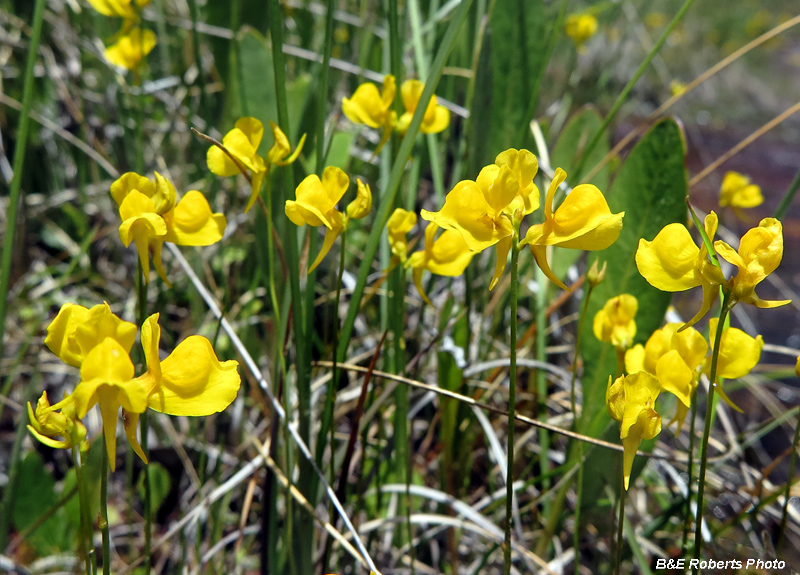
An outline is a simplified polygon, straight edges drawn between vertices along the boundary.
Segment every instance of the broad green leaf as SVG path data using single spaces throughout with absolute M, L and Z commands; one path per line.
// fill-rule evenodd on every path
M 525 116 L 534 95 L 533 91 L 544 62 L 546 34 L 544 7 L 542 0 L 528 0 L 523 3 L 516 0 L 497 0 L 493 5 L 482 47 L 477 73 L 475 94 L 472 112 L 470 143 L 473 149 L 473 165 L 480 166 L 493 162 L 497 154 L 509 148 L 518 148 L 524 144 L 516 140 L 529 120 Z
M 686 221 L 687 172 L 685 166 L 686 148 L 682 130 L 674 119 L 665 119 L 653 127 L 634 148 L 610 189 L 608 200 L 612 212 L 625 211 L 622 231 L 617 242 L 604 251 L 592 253 L 589 263 L 595 260 L 609 263 L 605 279 L 593 292 L 582 336 L 582 354 L 584 369 L 582 380 L 583 400 L 580 428 L 583 433 L 597 437 L 610 421 L 605 405 L 605 392 L 609 375 L 614 376 L 617 371 L 616 353 L 612 345 L 598 341 L 592 330 L 592 320 L 608 299 L 624 293 L 633 294 L 638 300 L 636 343 L 644 343 L 661 324 L 672 297 L 671 293 L 661 291 L 649 285 L 639 273 L 634 258 L 640 237 L 650 240 L 667 224 Z
M 263 122 L 265 126 L 265 137 L 260 151 L 264 152 L 272 145 L 268 127 L 269 121 L 278 122 L 275 86 L 272 71 L 273 67 L 272 56 L 269 44 L 265 38 L 254 29 L 244 26 L 237 36 L 238 50 L 238 65 L 236 86 L 239 96 L 239 107 L 237 116 L 252 116 Z
M 169 472 L 161 465 L 155 462 L 152 462 L 144 467 L 143 473 L 139 476 L 138 489 L 140 498 L 143 502 L 145 495 L 144 484 L 145 472 L 149 476 L 151 492 L 151 512 L 154 517 L 169 493 L 171 486 L 171 478 Z

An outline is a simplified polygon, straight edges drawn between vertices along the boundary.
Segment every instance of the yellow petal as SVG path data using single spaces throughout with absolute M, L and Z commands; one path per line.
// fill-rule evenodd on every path
M 549 186 L 545 202 L 545 220 L 548 221 L 552 220 L 553 212 L 553 204 L 556 192 L 561 184 L 566 180 L 567 174 L 563 169 L 559 167 L 556 170 Z
M 631 426 L 626 435 L 622 440 L 624 451 L 623 463 L 624 475 L 624 488 L 628 490 L 633 461 L 636 453 L 643 439 L 652 439 L 660 433 L 662 426 L 661 418 L 655 410 L 648 408 L 639 412 L 635 424 Z
M 231 360 L 223 362 L 219 361 L 209 341 L 202 336 L 190 336 L 175 348 L 173 352 L 161 363 L 162 383 L 149 398 L 148 405 L 154 410 L 172 415 L 197 416 L 205 416 L 224 410 L 236 397 L 241 381 L 238 372 L 238 362 Z
M 593 320 L 593 332 L 600 341 L 608 342 L 620 349 L 626 349 L 632 345 L 636 332 L 636 326 L 634 318 L 638 309 L 638 300 L 630 294 L 623 294 L 608 300 L 602 309 L 598 311 Z
M 432 306 L 434 306 L 425 292 L 422 282 L 424 267 L 420 265 L 413 265 L 418 262 L 414 262 L 416 256 L 421 252 L 417 252 L 412 255 L 409 261 L 413 269 L 412 276 L 415 287 L 425 303 Z
M 670 350 L 658 360 L 656 368 L 656 375 L 661 385 L 661 389 L 675 395 L 681 403 L 688 407 L 690 403 L 693 390 L 693 372 L 687 365 L 676 350 Z
M 760 187 L 751 183 L 748 177 L 734 171 L 730 171 L 725 174 L 721 187 L 720 196 L 720 206 L 731 206 L 741 208 L 750 208 L 755 207 L 763 203 L 763 198 Z
M 85 322 L 88 317 L 88 309 L 77 304 L 65 303 L 60 309 L 57 315 L 49 325 L 45 339 L 45 345 L 60 359 L 64 362 L 75 367 L 79 367 L 83 359 L 83 354 L 75 338 L 76 327 Z
M 156 43 L 156 37 L 154 32 L 150 30 L 142 30 L 139 28 L 134 28 L 127 34 L 119 38 L 116 43 L 106 49 L 105 54 L 106 59 L 113 65 L 124 68 L 128 70 L 136 70 L 139 66 L 142 59 L 149 54 L 152 50 Z
M 724 330 L 720 347 L 717 369 L 717 378 L 732 379 L 743 377 L 748 374 L 759 362 L 763 345 L 763 339 L 760 335 L 754 338 L 739 329 L 730 327 Z M 718 318 L 711 318 L 709 322 L 710 337 L 711 345 L 714 345 L 718 323 Z
M 90 5 L 98 12 L 104 16 L 113 17 L 120 17 L 128 20 L 132 20 L 136 18 L 136 13 L 131 5 L 131 0 L 88 0 Z
M 160 344 L 161 330 L 159 323 L 158 325 L 159 314 L 157 313 L 147 318 L 142 325 L 140 338 L 149 375 L 154 378 L 156 383 L 160 383 L 161 379 L 161 363 L 159 351 Z
M 482 192 L 487 203 L 493 211 L 488 213 L 496 217 L 502 213 L 516 197 L 519 191 L 519 183 L 516 177 L 506 164 L 501 167 L 493 164 L 483 168 L 480 173 L 476 181 Z
M 368 215 L 371 210 L 372 204 L 372 195 L 370 187 L 359 179 L 357 179 L 357 196 L 347 207 L 346 211 L 349 218 L 354 219 L 361 219 Z
M 624 213 L 612 214 L 602 193 L 597 187 L 589 184 L 582 184 L 575 187 L 555 212 L 552 219 L 553 223 L 552 239 L 548 238 L 548 243 L 552 245 L 561 245 L 577 249 L 604 249 L 613 243 L 619 235 L 622 225 L 622 217 Z M 593 241 L 575 242 L 571 245 L 567 245 L 571 240 L 575 240 L 601 227 L 603 231 L 596 239 L 602 242 L 602 247 L 592 247 Z
M 129 443 L 135 452 L 146 465 L 148 460 L 141 447 L 136 435 L 140 413 L 131 413 L 123 410 L 123 426 Z
M 220 148 L 215 145 L 208 149 L 207 156 L 207 166 L 212 173 L 219 176 L 234 176 L 240 174 L 241 170 L 233 160 Z
M 264 130 L 262 122 L 253 117 L 242 117 L 236 121 L 235 126 L 248 140 L 252 153 L 256 153 L 260 145 L 263 135 Z
M 134 368 L 127 351 L 115 340 L 111 338 L 105 338 L 102 342 L 94 347 L 86 356 L 81 366 L 81 381 L 72 394 L 78 418 L 82 419 L 86 414 L 98 401 L 97 393 L 100 388 L 123 384 L 131 380 L 134 374 Z
M 436 134 L 442 132 L 449 126 L 451 117 L 450 112 L 448 109 L 440 105 L 435 105 L 432 116 L 429 119 L 427 114 L 424 122 L 420 127 L 420 132 L 426 134 Z M 432 103 L 436 99 L 432 97 Z
M 107 338 L 115 340 L 123 349 L 127 355 L 130 351 L 135 340 L 137 330 L 134 324 L 122 320 L 113 313 L 106 302 L 92 307 L 75 327 L 74 332 L 74 340 L 81 352 L 84 359 L 93 349 Z
M 132 191 L 136 190 L 142 193 L 148 197 L 152 197 L 155 192 L 155 184 L 149 179 L 134 172 L 127 172 L 121 176 L 111 185 L 110 192 L 117 205 L 121 205 L 126 196 Z
M 519 150 L 513 149 L 508 149 L 497 156 L 494 163 L 499 166 L 507 165 L 517 178 L 519 185 L 519 196 L 522 198 L 524 206 L 524 215 L 530 214 L 538 208 L 540 204 L 540 193 L 538 187 L 533 183 L 533 179 L 536 175 L 538 171 L 538 160 L 535 155 L 528 150 L 524 149 Z
M 226 226 L 226 218 L 222 213 L 212 213 L 207 200 L 201 192 L 193 190 L 186 193 L 179 203 L 175 206 L 174 210 L 165 216 L 167 231 L 164 240 L 180 245 L 193 246 L 205 246 L 213 244 L 222 239 Z
M 708 352 L 709 347 L 704 337 L 698 331 L 693 328 L 688 328 L 681 331 L 676 330 L 680 324 L 675 323 L 666 325 L 665 328 L 671 330 L 672 334 L 670 341 L 671 348 L 676 350 L 689 368 L 693 371 L 700 367 L 703 363 Z
M 419 102 L 419 100 L 424 90 L 424 83 L 418 80 L 412 79 L 404 81 L 401 87 L 401 96 L 404 107 L 409 114 L 413 115 Z
M 645 347 L 640 344 L 638 344 L 626 350 L 624 357 L 625 369 L 628 374 L 635 373 L 641 371 L 645 371 L 645 355 L 646 357 Z
M 157 214 L 162 215 L 174 208 L 176 201 L 176 192 L 173 184 L 157 172 L 153 173 L 156 181 L 155 192 L 151 197 Z
M 323 241 L 323 244 L 316 258 L 309 268 L 307 273 L 311 273 L 319 265 L 330 250 L 343 229 L 342 219 L 340 214 L 334 211 L 333 213 L 336 217 L 332 218 L 332 227 L 326 230 L 326 234 Z
M 376 85 L 372 83 L 364 83 L 359 86 L 351 98 L 343 98 L 342 105 L 342 110 L 346 117 L 352 122 L 358 124 L 364 124 L 372 128 L 376 128 L 383 125 L 386 111 L 389 107 L 383 100 Z
M 396 208 L 390 217 L 387 223 L 387 232 L 389 244 L 392 254 L 404 262 L 407 258 L 408 246 L 406 236 L 409 231 L 416 225 L 417 219 L 417 215 L 413 212 L 407 211 L 401 208 Z
M 640 238 L 635 258 L 640 273 L 651 285 L 663 291 L 683 291 L 702 284 L 695 271 L 695 264 L 700 251 L 686 228 L 681 224 L 674 223 L 666 225 L 651 242 Z
M 547 278 L 562 289 L 569 289 L 552 271 L 546 258 L 547 245 L 537 245 L 532 243 L 530 246 L 530 250 L 534 257 L 537 264 Z
M 461 276 L 476 252 L 471 252 L 461 234 L 453 230 L 445 230 L 433 244 L 431 251 L 431 257 L 427 263 L 427 269 L 432 273 L 443 276 L 452 277 Z M 497 245 L 499 250 L 502 240 Z
M 266 167 L 263 158 L 257 155 L 257 145 L 253 145 L 253 139 L 257 136 L 260 142 L 260 135 L 252 133 L 253 126 L 248 123 L 245 127 L 248 129 L 248 133 L 237 127 L 230 131 L 223 139 L 223 145 L 233 157 L 244 167 L 252 172 L 263 171 Z M 228 155 L 223 153 L 225 160 L 226 173 L 217 175 L 234 175 L 237 173 L 241 173 L 241 169 L 231 159 Z M 230 169 L 231 165 L 235 167 L 235 171 Z M 213 170 L 209 163 L 209 168 Z M 227 162 L 231 162 L 230 166 Z
M 632 426 L 637 422 L 642 411 L 652 409 L 661 389 L 659 380 L 653 375 L 646 372 L 639 372 L 623 377 L 624 406 L 620 429 L 620 437 L 624 439 L 629 433 Z
M 504 270 L 507 262 L 508 254 L 512 246 L 513 236 L 509 236 L 500 240 L 496 245 L 496 264 L 494 274 L 488 289 L 492 290 L 497 284 L 502 276 Z
M 605 398 L 606 406 L 610 416 L 617 421 L 622 421 L 624 415 L 625 401 L 624 389 L 623 385 L 624 379 L 622 375 L 612 382 L 612 377 L 609 375 Z

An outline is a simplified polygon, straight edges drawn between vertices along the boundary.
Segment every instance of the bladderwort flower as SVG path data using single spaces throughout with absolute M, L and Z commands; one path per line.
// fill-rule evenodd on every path
M 133 20 L 138 18 L 138 14 L 140 10 L 149 5 L 151 0 L 88 0 L 89 4 L 98 12 L 103 15 L 110 17 L 119 17 L 128 20 Z
M 581 184 L 574 187 L 557 209 L 553 210 L 553 203 L 556 191 L 568 176 L 561 168 L 557 168 L 548 190 L 544 206 L 545 223 L 532 225 L 528 230 L 520 245 L 528 245 L 537 263 L 545 275 L 554 283 L 563 289 L 568 288 L 552 271 L 547 261 L 546 254 L 547 246 L 552 246 L 592 251 L 606 249 L 618 239 L 623 223 L 624 211 L 613 215 L 602 193 L 596 186 L 589 184 Z
M 301 138 L 296 148 L 292 152 L 288 137 L 276 124 L 270 122 L 274 143 L 268 152 L 266 160 L 257 153 L 262 140 L 264 130 L 262 122 L 252 117 L 244 117 L 237 120 L 233 129 L 224 136 L 220 146 L 214 145 L 207 151 L 207 164 L 210 171 L 216 175 L 226 177 L 244 174 L 251 184 L 251 194 L 244 211 L 246 213 L 252 208 L 259 195 L 264 177 L 268 174 L 271 165 L 284 166 L 292 163 L 299 157 L 306 139 L 305 133 Z
M 774 218 L 765 218 L 755 227 L 746 232 L 741 239 L 738 251 L 720 239 L 714 243 L 714 248 L 721 257 L 737 267 L 737 273 L 730 281 L 731 295 L 734 303 L 741 302 L 761 308 L 772 308 L 789 304 L 791 300 L 764 301 L 755 294 L 755 287 L 777 268 L 781 261 L 783 253 L 783 238 L 781 222 Z
M 585 52 L 585 42 L 595 34 L 598 28 L 598 23 L 597 19 L 594 15 L 587 13 L 576 13 L 568 16 L 564 28 L 565 33 L 574 43 L 579 52 Z
M 384 77 L 382 88 L 380 92 L 374 83 L 366 83 L 359 85 L 351 98 L 342 98 L 342 111 L 349 120 L 356 124 L 362 124 L 375 129 L 382 128 L 383 132 L 379 143 L 374 154 L 378 154 L 390 137 L 397 124 L 397 114 L 391 109 L 396 93 L 396 80 L 393 75 L 389 74 Z
M 617 349 L 623 352 L 633 345 L 633 340 L 636 334 L 636 327 L 635 316 L 638 310 L 638 300 L 632 294 L 622 294 L 608 300 L 602 309 L 598 311 L 593 320 L 593 331 L 598 340 L 612 344 Z
M 471 251 L 479 252 L 496 245 L 497 257 L 495 271 L 489 289 L 493 289 L 503 273 L 513 241 L 517 241 L 520 223 L 524 217 L 539 208 L 540 193 L 533 180 L 538 170 L 538 159 L 528 150 L 509 149 L 497 156 L 495 163 L 483 168 L 476 181 L 466 180 L 460 182 L 446 195 L 444 207 L 438 212 L 421 211 L 422 219 L 434 222 L 443 229 L 456 231 L 461 234 Z
M 328 253 L 336 239 L 346 229 L 350 219 L 362 219 L 370 212 L 372 204 L 372 194 L 370 188 L 359 179 L 357 183 L 357 196 L 347 207 L 345 213 L 339 212 L 335 207 L 350 186 L 350 179 L 340 168 L 329 166 L 324 170 L 322 180 L 316 175 L 309 175 L 296 187 L 296 200 L 287 200 L 285 206 L 285 214 L 296 225 L 326 226 L 327 230 L 320 252 L 309 268 L 308 273 L 312 272 Z
M 417 223 L 417 214 L 397 207 L 390 217 L 387 223 L 387 230 L 388 240 L 392 257 L 391 268 L 400 263 L 406 263 L 408 256 L 408 247 L 407 234 Z
M 475 253 L 471 251 L 460 233 L 453 230 L 445 230 L 436 239 L 436 232 L 440 229 L 436 223 L 430 222 L 426 228 L 424 236 L 424 249 L 413 253 L 408 259 L 405 265 L 413 270 L 412 274 L 414 283 L 420 295 L 427 304 L 433 305 L 426 294 L 422 284 L 423 271 L 427 270 L 434 274 L 449 277 L 456 277 L 462 275 Z
M 406 111 L 400 118 L 397 124 L 397 130 L 401 133 L 405 134 L 411 122 L 424 90 L 425 84 L 418 80 L 406 80 L 401 87 L 401 97 Z M 426 134 L 433 134 L 440 133 L 450 125 L 450 110 L 438 104 L 438 98 L 433 94 L 427 105 L 420 128 L 420 132 Z
M 27 405 L 29 423 L 26 427 L 36 439 L 45 445 L 57 449 L 68 449 L 76 445 L 84 452 L 87 447 L 86 441 L 87 429 L 77 417 L 73 404 L 68 404 L 59 412 L 50 405 L 46 391 L 40 397 L 34 410 L 30 404 Z M 64 438 L 58 441 L 56 437 Z
M 719 356 L 717 362 L 717 379 L 735 379 L 747 376 L 759 362 L 764 343 L 761 334 L 754 338 L 738 328 L 728 327 L 723 330 L 720 345 Z M 710 318 L 709 323 L 710 347 L 714 346 L 718 324 L 718 318 Z M 732 402 L 724 391 L 723 386 L 719 383 L 716 387 L 717 392 L 735 411 L 744 412 L 741 408 Z M 707 357 L 703 367 L 703 372 L 710 375 L 711 367 L 711 357 Z
M 686 227 L 682 224 L 675 223 L 666 225 L 651 242 L 641 237 L 636 253 L 635 260 L 640 274 L 653 286 L 663 291 L 674 292 L 687 290 L 698 286 L 702 287 L 703 297 L 701 308 L 693 318 L 684 324 L 683 329 L 693 326 L 708 312 L 719 294 L 719 286 L 726 286 L 727 282 L 723 276 L 720 269 L 711 262 L 705 245 L 697 246 Z M 717 215 L 713 211 L 705 217 L 704 227 L 709 240 L 713 241 L 718 225 Z
M 153 262 L 159 275 L 166 283 L 170 284 L 162 265 L 162 248 L 165 241 L 186 246 L 205 246 L 213 244 L 221 240 L 227 224 L 225 216 L 220 213 L 213 213 L 205 197 L 201 192 L 194 190 L 187 192 L 177 204 L 175 187 L 159 173 L 155 172 L 155 182 L 133 172 L 127 172 L 111 185 L 110 193 L 119 207 L 119 212 L 122 222 L 119 229 L 120 239 L 126 247 L 132 242 L 136 245 L 145 281 L 149 282 L 149 258 L 152 251 Z
M 116 440 L 116 426 L 121 406 L 126 435 L 133 449 L 143 461 L 147 461 L 136 437 L 136 428 L 140 414 L 149 408 L 168 414 L 193 416 L 208 415 L 224 410 L 235 398 L 239 388 L 238 362 L 232 360 L 220 363 L 208 339 L 200 336 L 191 336 L 179 344 L 165 360 L 159 360 L 160 330 L 157 313 L 147 319 L 142 327 L 142 343 L 148 367 L 146 374 L 136 377 L 129 353 L 132 345 L 131 325 L 135 339 L 135 326 L 114 316 L 106 304 L 88 310 L 74 304 L 65 304 L 54 321 L 50 324 L 45 342 L 59 358 L 80 368 L 80 381 L 72 393 L 53 406 L 49 406 L 46 397 L 37 406 L 31 425 L 35 436 L 49 445 L 54 445 L 53 436 L 65 437 L 62 447 L 68 446 L 66 432 L 74 431 L 80 435 L 79 421 L 95 406 L 99 404 L 111 470 L 115 470 Z
M 729 206 L 734 208 L 738 215 L 742 215 L 741 210 L 756 207 L 762 204 L 764 200 L 760 186 L 753 184 L 749 177 L 734 171 L 728 171 L 724 176 L 721 186 L 719 203 L 721 207 Z
M 143 59 L 152 51 L 156 44 L 156 37 L 154 32 L 150 30 L 135 27 L 120 36 L 115 43 L 105 49 L 104 55 L 107 61 L 116 66 L 131 71 L 136 72 L 139 68 Z
M 692 327 L 679 331 L 680 323 L 670 323 L 653 333 L 644 346 L 639 344 L 628 350 L 625 355 L 625 365 L 627 373 L 635 373 L 639 371 L 645 371 L 657 377 L 663 391 L 671 393 L 677 397 L 678 401 L 675 417 L 667 425 L 677 422 L 676 436 L 680 433 L 691 403 L 709 348 L 708 344 L 701 334 Z
M 613 419 L 620 422 L 620 435 L 624 450 L 623 462 L 624 488 L 628 490 L 633 461 L 636 453 L 643 439 L 652 439 L 660 433 L 662 425 L 661 417 L 654 408 L 655 402 L 660 392 L 660 383 L 656 377 L 646 372 L 640 372 L 620 377 L 613 382 L 610 376 L 606 392 L 606 405 L 609 413 Z

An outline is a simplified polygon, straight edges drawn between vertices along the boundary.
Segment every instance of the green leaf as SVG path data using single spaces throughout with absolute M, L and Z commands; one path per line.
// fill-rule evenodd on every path
M 482 166 L 493 162 L 497 154 L 509 148 L 518 148 L 524 144 L 515 139 L 519 137 L 520 127 L 530 121 L 525 116 L 534 95 L 535 83 L 545 62 L 546 44 L 544 4 L 542 0 L 497 0 L 491 12 L 488 27 L 484 38 L 478 65 L 470 134 L 470 139 L 473 155 L 471 165 Z
M 149 476 L 151 491 L 151 513 L 154 518 L 159 508 L 166 498 L 170 491 L 171 487 L 171 478 L 169 472 L 161 465 L 155 462 L 151 462 L 145 466 L 144 471 L 140 476 L 137 488 L 142 501 L 145 501 L 145 495 L 144 484 L 145 472 Z
M 252 116 L 262 121 L 268 130 L 269 121 L 278 122 L 275 85 L 273 75 L 265 72 L 273 69 L 272 55 L 269 44 L 265 38 L 255 30 L 249 27 L 243 27 L 241 31 L 237 36 L 238 48 L 238 64 L 236 88 L 239 94 L 239 108 L 237 116 Z M 267 145 L 266 141 L 272 138 L 268 136 L 261 142 L 264 153 L 271 146 L 271 142 Z
M 581 352 L 584 368 L 582 380 L 583 394 L 582 414 L 579 424 L 581 432 L 596 438 L 610 422 L 605 405 L 605 392 L 609 375 L 614 376 L 617 372 L 616 352 L 611 345 L 600 341 L 593 335 L 592 325 L 594 316 L 610 298 L 626 293 L 634 295 L 638 300 L 636 343 L 644 343 L 661 324 L 672 297 L 671 293 L 652 288 L 639 273 L 634 258 L 640 237 L 650 240 L 667 224 L 686 221 L 687 213 L 685 201 L 688 190 L 687 172 L 685 166 L 686 151 L 684 135 L 674 119 L 665 119 L 654 126 L 634 148 L 615 180 L 608 195 L 608 201 L 612 212 L 625 211 L 622 231 L 617 242 L 604 251 L 592 253 L 589 264 L 594 260 L 609 263 L 605 279 L 593 292 L 585 322 Z

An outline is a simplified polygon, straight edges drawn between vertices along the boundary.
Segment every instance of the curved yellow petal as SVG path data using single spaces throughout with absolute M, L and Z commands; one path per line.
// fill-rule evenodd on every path
M 235 129 L 238 129 L 247 139 L 254 154 L 258 149 L 262 140 L 264 130 L 263 123 L 259 120 L 253 117 L 242 117 L 237 120 L 235 124 Z
M 413 212 L 408 211 L 401 208 L 396 208 L 390 217 L 387 223 L 387 234 L 391 252 L 395 256 L 401 261 L 405 262 L 408 256 L 408 252 L 407 233 L 416 225 L 417 219 L 417 215 Z
M 236 397 L 241 381 L 238 372 L 238 362 L 231 360 L 223 362 L 219 361 L 209 341 L 201 336 L 190 336 L 178 345 L 173 352 L 161 363 L 162 377 L 161 385 L 149 396 L 148 403 L 149 407 L 157 411 L 173 415 L 196 416 L 205 416 L 224 410 Z
M 376 128 L 383 125 L 386 111 L 391 102 L 385 103 L 376 85 L 372 83 L 364 83 L 359 86 L 351 98 L 343 98 L 342 105 L 342 110 L 346 117 L 352 122 L 358 124 L 364 124 L 372 128 Z
M 496 262 L 494 274 L 490 283 L 489 288 L 490 292 L 495 287 L 501 278 L 507 262 L 508 254 L 511 249 L 513 240 L 513 235 L 500 240 L 496 245 Z
M 332 227 L 326 230 L 326 234 L 319 252 L 316 258 L 309 268 L 307 273 L 311 273 L 319 265 L 330 250 L 338 237 L 344 229 L 341 216 L 339 214 L 338 218 L 333 219 Z M 339 213 L 334 211 L 334 215 Z
M 58 313 L 47 328 L 47 334 L 44 341 L 45 345 L 61 360 L 71 366 L 79 367 L 83 359 L 83 354 L 75 338 L 76 327 L 85 322 L 88 317 L 89 310 L 82 306 L 71 303 L 64 303 Z
M 125 353 L 129 353 L 135 341 L 137 329 L 134 324 L 121 319 L 114 314 L 106 302 L 92 307 L 75 327 L 74 332 L 74 340 L 81 352 L 82 357 L 86 358 L 93 349 L 107 338 L 115 340 L 123 349 Z
M 227 223 L 224 215 L 220 213 L 212 213 L 209 203 L 201 192 L 193 190 L 186 193 L 181 200 L 169 214 L 165 215 L 167 230 L 164 240 L 180 245 L 193 246 L 205 246 L 213 244 L 222 239 Z
M 151 30 L 143 30 L 139 28 L 134 28 L 127 34 L 120 37 L 117 42 L 105 50 L 105 57 L 107 61 L 116 66 L 130 70 L 135 70 L 139 67 L 141 60 L 151 52 L 156 43 L 156 38 L 155 33 Z
M 139 458 L 146 464 L 148 463 L 148 459 L 142 449 L 136 434 L 140 413 L 131 413 L 123 410 L 123 427 L 130 445 Z
M 361 219 L 368 215 L 371 210 L 372 204 L 372 193 L 369 185 L 365 184 L 359 179 L 357 179 L 357 195 L 355 199 L 349 203 L 345 211 L 350 219 Z
M 434 305 L 430 300 L 425 292 L 422 282 L 424 267 L 419 265 L 415 266 L 414 257 L 421 252 L 415 252 L 409 260 L 409 262 L 412 267 L 412 276 L 415 287 L 425 303 L 432 306 Z
M 350 185 L 350 180 L 346 173 L 338 167 L 332 166 L 327 166 L 323 172 L 321 183 L 327 194 L 332 209 L 339 202 L 346 192 Z
M 658 360 L 656 368 L 656 375 L 661 385 L 661 389 L 675 395 L 681 403 L 688 407 L 690 403 L 693 390 L 693 371 L 688 367 L 678 351 L 674 350 L 670 350 Z
M 540 193 L 538 187 L 532 182 L 538 171 L 538 160 L 535 155 L 528 150 L 524 149 L 519 150 L 513 149 L 508 149 L 497 156 L 494 163 L 499 166 L 507 165 L 515 175 L 519 183 L 519 191 L 518 195 L 522 198 L 524 206 L 524 215 L 527 215 L 538 209 L 540 202 Z
M 748 374 L 759 362 L 764 343 L 762 336 L 753 337 L 739 329 L 730 327 L 723 331 L 717 366 L 717 378 L 732 379 L 743 377 Z M 709 322 L 710 337 L 712 348 L 715 342 L 718 323 L 718 318 L 711 318 Z
M 650 407 L 639 412 L 635 423 L 629 429 L 625 437 L 621 437 L 624 450 L 623 464 L 624 484 L 626 491 L 629 486 L 630 478 L 634 457 L 643 439 L 651 439 L 657 436 L 660 432 L 662 428 L 662 423 L 661 418 L 657 412 Z
M 469 250 L 468 246 L 460 233 L 453 230 L 445 230 L 433 243 L 431 250 L 431 256 L 426 266 L 429 271 L 437 275 L 452 277 L 461 276 L 475 254 L 476 253 Z M 499 251 L 502 240 L 497 245 Z
M 596 186 L 589 184 L 582 184 L 574 187 L 570 193 L 555 212 L 552 219 L 553 224 L 553 240 L 548 239 L 548 242 L 559 243 L 564 243 L 579 237 L 595 229 L 607 220 L 614 219 L 619 221 L 616 233 L 617 238 L 621 227 L 621 214 L 616 214 L 617 218 L 614 218 L 602 193 Z M 611 243 L 616 240 L 615 236 Z
M 515 198 L 519 191 L 519 183 L 516 176 L 507 165 L 499 166 L 493 164 L 483 168 L 480 173 L 476 181 L 477 184 L 484 196 L 486 202 L 492 210 L 488 213 L 496 219 L 511 203 Z
M 427 114 L 420 128 L 420 132 L 426 134 L 436 134 L 442 132 L 449 126 L 451 118 L 450 110 L 440 105 L 435 105 L 433 113 L 429 119 Z
M 700 250 L 694 242 L 686 227 L 681 224 L 674 223 L 666 225 L 651 242 L 640 238 L 635 258 L 638 269 L 642 276 L 653 286 L 663 291 L 683 291 L 702 284 L 695 271 L 695 266 Z
M 119 207 L 125 198 L 131 191 L 136 190 L 142 193 L 148 197 L 152 197 L 155 193 L 156 187 L 154 183 L 146 177 L 140 175 L 134 172 L 127 172 L 112 183 L 110 190 L 111 195 Z
M 530 250 L 533 255 L 538 266 L 549 280 L 562 289 L 569 289 L 552 271 L 546 258 L 547 246 L 530 243 Z
M 215 175 L 228 177 L 237 175 L 241 173 L 239 166 L 220 148 L 215 145 L 208 149 L 206 159 L 209 170 Z
M 645 371 L 645 358 L 646 354 L 644 345 L 638 344 L 626 350 L 624 358 L 625 370 L 628 374 L 635 373 L 641 371 Z
M 97 393 L 100 388 L 121 385 L 131 380 L 134 374 L 133 364 L 127 351 L 114 339 L 107 337 L 86 355 L 81 366 L 81 382 L 75 389 L 71 396 L 74 400 L 77 416 L 81 420 L 86 414 L 98 401 Z
M 157 172 L 154 172 L 156 182 L 155 187 L 155 191 L 151 197 L 156 213 L 162 215 L 173 209 L 176 203 L 176 192 L 172 183 Z
M 90 5 L 98 12 L 104 16 L 113 17 L 120 17 L 128 20 L 132 20 L 136 18 L 136 13 L 133 8 L 130 0 L 88 0 Z

